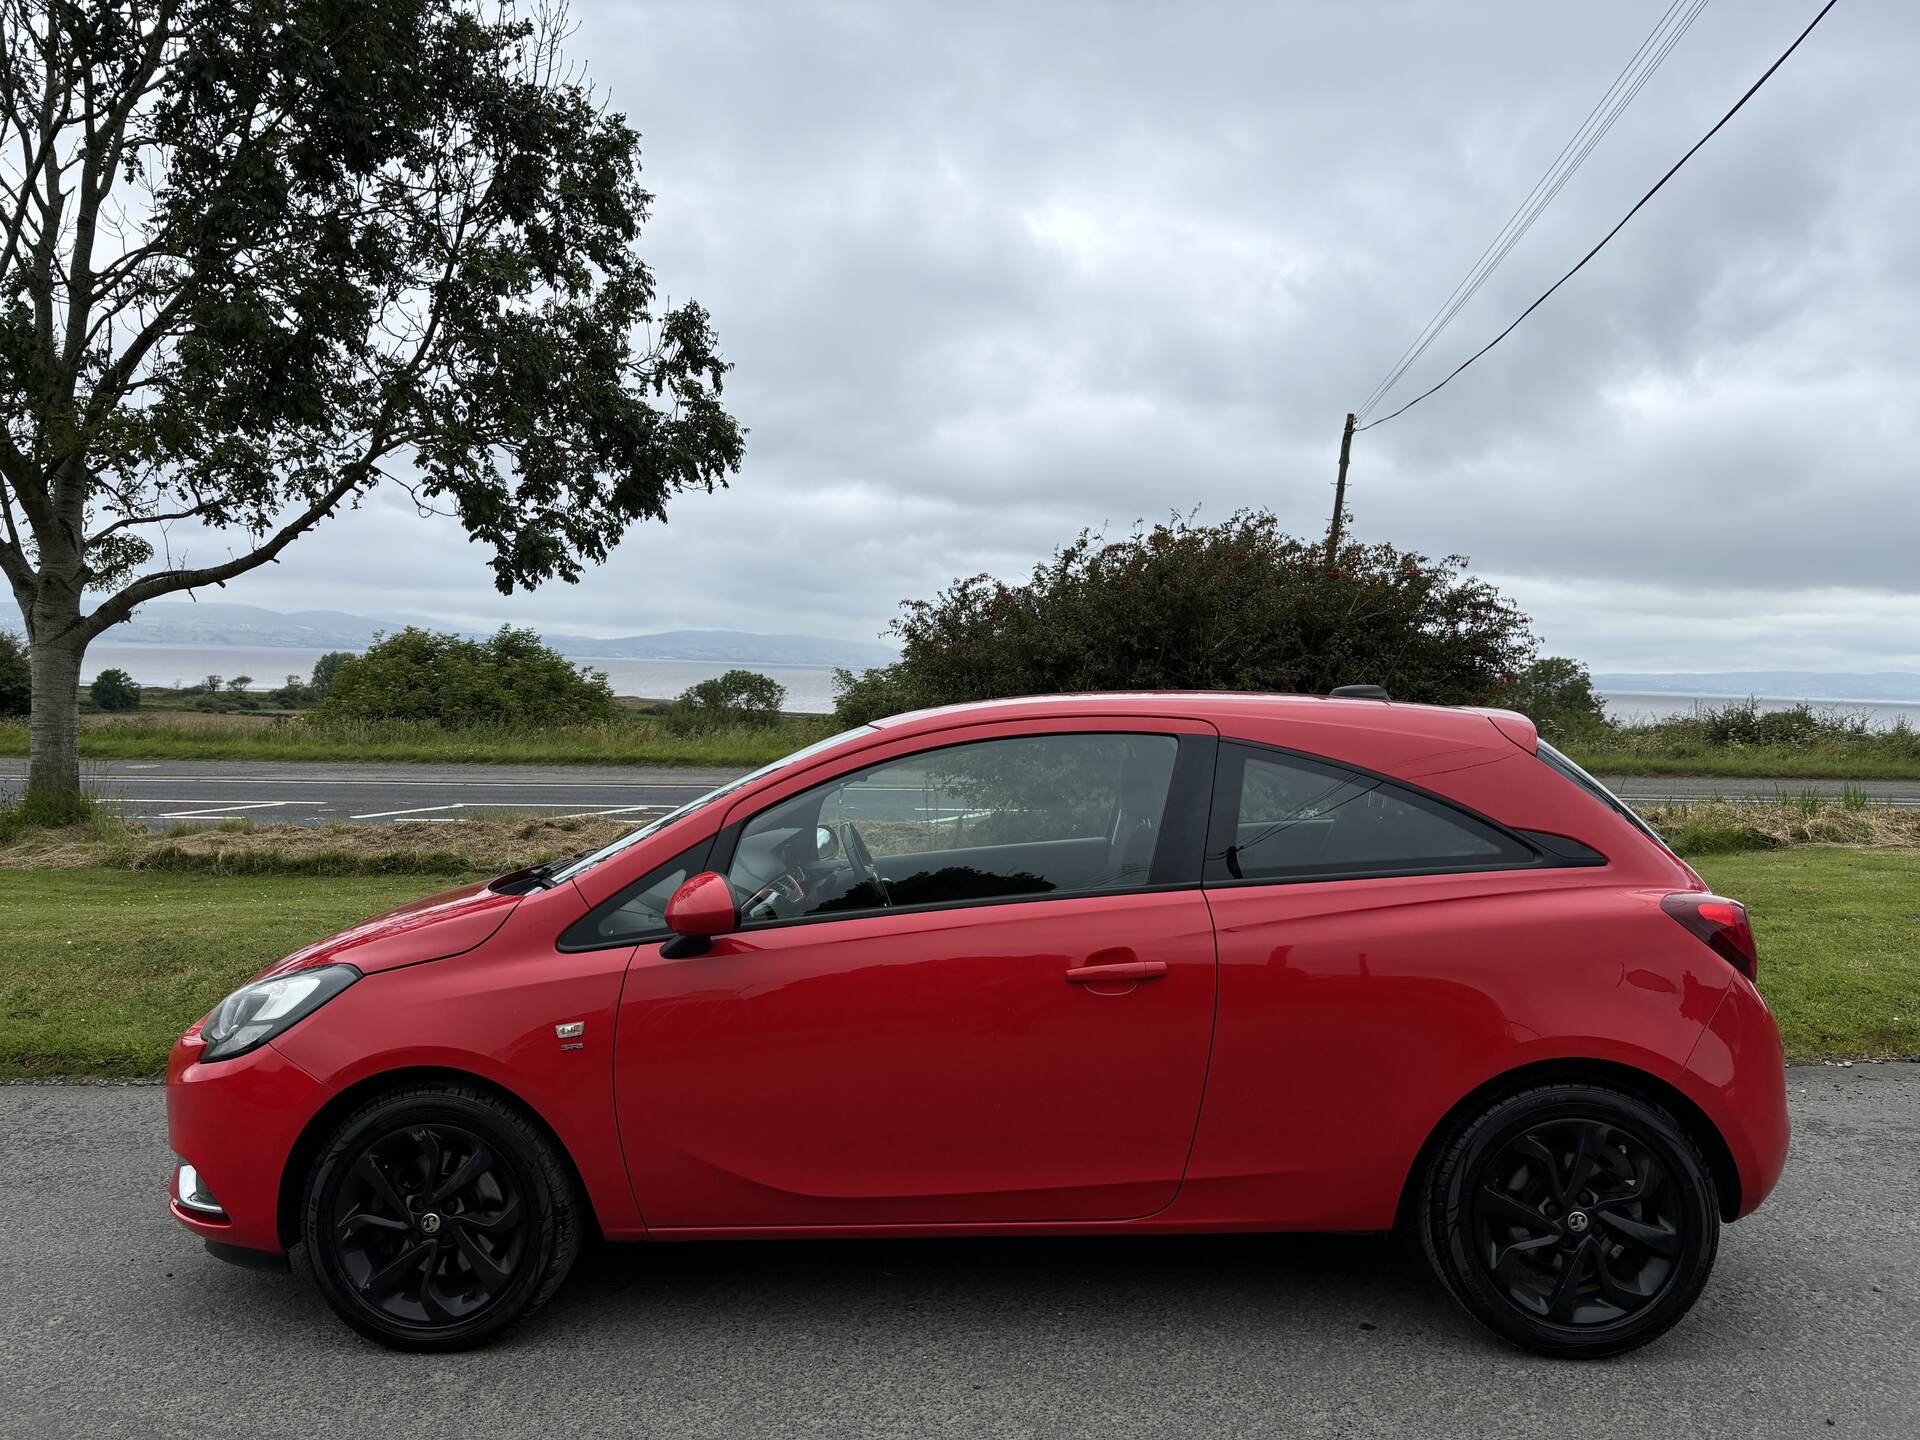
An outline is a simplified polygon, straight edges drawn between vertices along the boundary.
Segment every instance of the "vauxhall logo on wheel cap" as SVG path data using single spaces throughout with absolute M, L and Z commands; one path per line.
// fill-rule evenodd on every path
M 1566 1223 L 1569 1230 L 1575 1233 L 1581 1233 L 1587 1230 L 1590 1222 L 1587 1213 L 1576 1210 L 1569 1213 L 1566 1218 Z
M 440 1214 L 429 1212 L 420 1216 L 419 1225 L 423 1233 L 430 1235 L 437 1233 L 441 1226 L 442 1221 Z

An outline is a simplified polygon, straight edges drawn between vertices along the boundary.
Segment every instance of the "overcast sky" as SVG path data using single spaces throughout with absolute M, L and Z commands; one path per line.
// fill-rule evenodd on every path
M 1325 529 L 1339 428 L 1505 220 L 1664 10 L 1667 2 L 1131 4 L 579 2 L 574 50 L 644 138 L 648 182 L 659 198 L 642 246 L 666 293 L 706 304 L 734 370 L 726 394 L 750 434 L 744 471 L 729 491 L 684 498 L 580 583 L 507 599 L 492 591 L 481 550 L 390 497 L 334 522 L 216 599 L 482 626 L 508 619 L 589 634 L 715 626 L 871 638 L 908 598 L 980 569 L 1015 578 L 1077 530 L 1199 507 L 1203 519 L 1266 504 L 1303 535 Z M 1356 442 L 1351 497 L 1359 537 L 1465 555 L 1531 613 L 1546 647 L 1604 670 L 1920 669 L 1920 110 L 1913 104 L 1920 12 L 1902 0 L 1844 0 L 1797 56 L 1584 273 L 1448 391 Z M 1815 0 L 1715 0 L 1553 207 L 1395 394 L 1406 400 L 1493 334 L 1580 254 L 1726 109 L 1811 17 Z

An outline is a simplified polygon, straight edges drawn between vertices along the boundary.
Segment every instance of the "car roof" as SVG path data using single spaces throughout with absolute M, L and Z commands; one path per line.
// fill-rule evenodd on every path
M 1453 738 L 1464 744 L 1487 744 L 1489 724 L 1524 749 L 1533 749 L 1534 725 L 1518 712 L 1480 707 L 1453 707 L 1317 695 L 1211 691 L 1131 691 L 1012 697 L 913 711 L 873 722 L 878 729 L 903 735 L 944 729 L 972 721 L 1012 720 L 1101 715 L 1179 717 L 1210 721 L 1228 733 L 1293 720 L 1311 720 L 1317 726 L 1334 725 L 1385 734 L 1417 735 L 1431 739 Z

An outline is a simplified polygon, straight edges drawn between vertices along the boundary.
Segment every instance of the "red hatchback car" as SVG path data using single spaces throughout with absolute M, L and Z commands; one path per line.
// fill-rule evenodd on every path
M 548 1300 L 589 1233 L 615 1239 L 1407 1229 L 1456 1299 L 1500 1336 L 1551 1355 L 1606 1355 L 1650 1340 L 1688 1311 L 1712 1269 L 1720 1226 L 1758 1207 L 1779 1177 L 1789 1141 L 1781 1050 L 1741 905 L 1715 896 L 1642 822 L 1512 713 L 1315 697 L 1135 693 L 1012 700 L 904 715 L 834 737 L 723 787 L 601 850 L 422 901 L 293 954 L 225 1000 L 177 1043 L 168 1072 L 173 1214 L 222 1258 L 277 1267 L 303 1241 L 319 1287 L 349 1325 L 392 1346 L 438 1350 L 481 1342 Z

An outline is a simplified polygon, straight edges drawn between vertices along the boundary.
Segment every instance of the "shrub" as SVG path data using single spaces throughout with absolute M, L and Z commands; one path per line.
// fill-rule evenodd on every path
M 925 704 L 901 663 L 856 672 L 843 668 L 834 669 L 832 684 L 836 720 L 843 725 L 857 725 L 920 708 Z
M 743 669 L 735 669 L 688 687 L 666 711 L 664 718 L 668 728 L 679 733 L 696 733 L 734 726 L 761 728 L 778 724 L 786 696 L 785 688 L 769 677 Z
M 1486 582 L 1469 577 L 1460 555 L 1437 560 L 1382 544 L 1346 544 L 1329 565 L 1323 544 L 1286 535 L 1268 511 L 1243 511 L 1211 527 L 1178 516 L 1114 542 L 1088 531 L 1037 567 L 1024 585 L 1010 585 L 985 575 L 957 580 L 932 601 L 909 602 L 892 627 L 904 650 L 900 662 L 845 686 L 844 722 L 857 722 L 877 699 L 943 704 L 1021 694 L 1116 689 L 1182 689 L 1320 692 L 1355 681 L 1384 684 L 1397 699 L 1448 704 L 1498 702 L 1535 657 L 1526 617 Z
M 324 696 L 331 687 L 342 665 L 356 658 L 354 652 L 326 652 L 315 662 L 309 684 L 315 701 Z M 293 678 L 289 677 L 290 685 Z
M 282 709 L 297 709 L 310 707 L 317 699 L 314 687 L 295 674 L 287 674 L 284 685 L 269 693 L 268 697 L 272 704 Z
M 30 711 L 31 687 L 30 661 L 26 648 L 13 633 L 0 629 L 0 715 L 27 715 Z
M 139 707 L 141 695 L 140 688 L 126 671 L 116 668 L 108 668 L 100 672 L 90 684 L 89 691 L 92 701 L 100 710 L 112 712 L 129 711 Z
M 1542 657 L 1524 669 L 1514 686 L 1499 699 L 1502 705 L 1527 715 L 1550 740 L 1597 734 L 1610 725 L 1602 700 L 1593 692 L 1590 674 L 1583 663 L 1564 657 Z
M 542 644 L 534 630 L 504 627 L 483 642 L 409 627 L 394 635 L 379 637 L 364 655 L 343 660 L 314 712 L 319 722 L 416 721 L 454 728 L 477 725 L 540 726 L 569 725 L 612 720 L 619 708 L 603 673 L 579 667 Z

